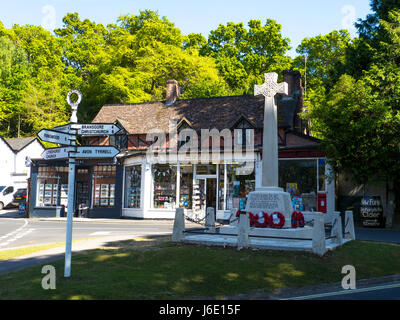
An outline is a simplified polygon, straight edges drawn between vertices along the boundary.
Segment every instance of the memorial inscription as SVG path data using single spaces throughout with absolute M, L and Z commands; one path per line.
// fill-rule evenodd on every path
M 279 202 L 280 198 L 279 195 L 275 194 L 255 193 L 255 194 L 248 198 L 248 208 L 256 209 L 271 210 L 277 210 L 279 207 Z

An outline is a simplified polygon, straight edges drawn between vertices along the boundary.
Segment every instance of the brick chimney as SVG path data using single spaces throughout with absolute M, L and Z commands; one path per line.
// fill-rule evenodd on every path
M 301 75 L 299 71 L 289 70 L 284 70 L 283 73 L 283 81 L 288 83 L 288 96 L 291 96 L 296 92 L 302 95 L 303 88 L 301 82 Z
M 166 83 L 166 105 L 169 106 L 173 105 L 178 98 L 179 98 L 179 94 L 180 94 L 178 81 L 174 80 L 168 80 Z

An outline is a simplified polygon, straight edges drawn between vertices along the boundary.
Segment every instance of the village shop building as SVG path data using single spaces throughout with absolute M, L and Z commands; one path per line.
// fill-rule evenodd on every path
M 115 123 L 122 129 L 116 136 L 88 136 L 84 138 L 86 145 L 113 145 L 122 150 L 115 160 L 78 160 L 77 165 L 76 206 L 83 204 L 89 206 L 89 217 L 168 219 L 174 219 L 176 207 L 184 207 L 187 215 L 197 219 L 205 215 L 205 207 L 215 207 L 218 219 L 228 219 L 233 208 L 244 208 L 247 194 L 261 184 L 262 134 L 264 110 L 264 96 L 236 96 L 179 100 L 178 82 L 168 80 L 166 101 L 144 103 L 103 106 L 92 123 Z M 334 180 L 327 179 L 328 166 L 323 152 L 318 149 L 319 141 L 305 133 L 304 123 L 298 115 L 303 109 L 303 91 L 300 73 L 289 70 L 283 73 L 283 80 L 289 84 L 289 95 L 277 97 L 278 110 L 279 184 L 282 189 L 302 198 L 302 211 L 334 210 L 335 200 Z M 30 216 L 52 215 L 67 204 L 68 161 L 37 160 L 33 160 Z M 221 158 L 212 160 L 211 150 L 199 147 L 189 158 L 183 159 L 176 156 L 170 151 L 179 149 L 185 141 L 178 141 L 179 133 L 191 128 L 200 138 L 202 130 L 230 131 L 230 136 L 219 139 L 221 151 L 230 137 L 233 146 L 238 147 L 242 152 L 235 156 L 221 152 Z M 161 148 L 168 156 L 168 162 L 154 160 L 149 157 L 149 150 L 154 142 L 147 140 L 147 135 L 155 130 L 166 133 L 165 141 L 157 141 Z M 250 143 L 252 152 L 246 152 Z

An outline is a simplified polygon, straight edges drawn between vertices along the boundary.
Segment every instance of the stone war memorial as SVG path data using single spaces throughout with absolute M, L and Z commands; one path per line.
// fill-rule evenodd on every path
M 185 222 L 184 211 L 181 207 L 176 209 L 172 241 L 194 243 L 206 245 L 235 246 L 239 248 L 251 248 L 281 250 L 300 250 L 312 252 L 320 256 L 344 243 L 355 239 L 353 214 L 351 210 L 345 212 L 344 223 L 345 227 L 343 231 L 341 213 L 336 211 L 327 220 L 327 214 L 318 212 L 303 212 L 294 211 L 290 195 L 278 186 L 278 178 L 277 104 L 276 103 L 276 94 L 288 95 L 288 83 L 278 83 L 278 73 L 266 73 L 264 84 L 255 86 L 254 94 L 265 96 L 262 156 L 262 185 L 248 194 L 245 210 L 232 213 L 230 224 L 219 228 L 215 228 L 214 208 L 207 208 L 206 222 L 204 230 L 191 231 L 185 229 Z M 331 227 L 330 231 L 326 231 L 325 226 L 328 220 Z

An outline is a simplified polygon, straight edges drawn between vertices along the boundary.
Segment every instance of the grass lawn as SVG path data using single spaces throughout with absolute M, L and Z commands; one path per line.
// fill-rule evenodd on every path
M 72 256 L 72 278 L 64 279 L 64 259 L 49 264 L 55 266 L 57 274 L 56 290 L 42 290 L 41 283 L 43 275 L 39 266 L 0 276 L 0 299 L 176 299 L 230 295 L 302 286 L 341 281 L 344 275 L 340 273 L 344 265 L 355 265 L 358 279 L 363 279 L 400 273 L 400 246 L 395 245 L 355 241 L 348 243 L 342 247 L 321 257 L 302 252 L 249 250 L 238 250 L 233 248 L 209 247 L 185 244 L 173 244 L 163 237 L 140 239 L 116 243 L 111 247 L 107 247 Z

